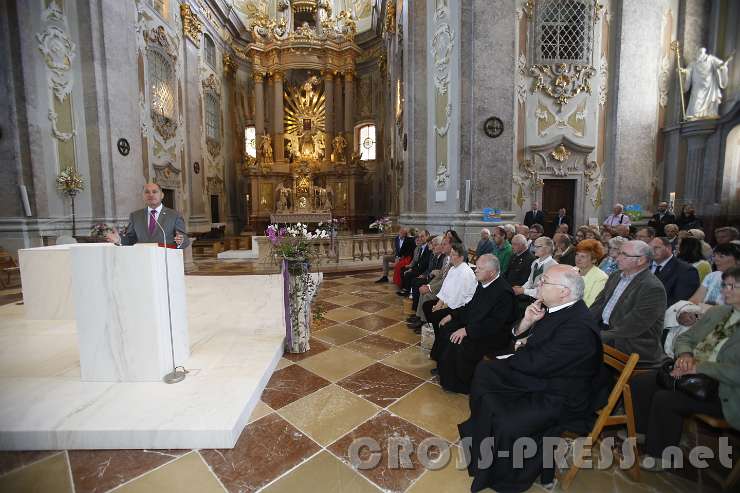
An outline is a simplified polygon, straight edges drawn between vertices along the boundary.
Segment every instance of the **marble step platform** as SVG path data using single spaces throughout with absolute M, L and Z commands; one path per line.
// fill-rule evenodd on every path
M 0 307 L 0 450 L 123 449 L 232 448 L 238 438 L 283 352 L 284 324 L 282 277 L 278 275 L 253 275 L 249 276 L 186 276 L 186 283 L 191 355 L 184 365 L 190 373 L 184 381 L 173 385 L 156 382 L 129 383 L 81 382 L 75 321 L 59 320 L 26 320 L 23 306 L 12 304 Z

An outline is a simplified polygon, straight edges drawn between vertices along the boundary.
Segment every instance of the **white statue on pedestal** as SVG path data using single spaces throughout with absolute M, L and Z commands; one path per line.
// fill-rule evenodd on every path
M 719 116 L 718 109 L 722 95 L 721 91 L 726 87 L 728 76 L 728 63 L 732 57 L 725 61 L 707 53 L 706 48 L 701 47 L 697 59 L 685 69 L 681 69 L 685 82 L 684 90 L 691 90 L 689 103 L 686 109 L 686 119 L 691 120 L 715 118 Z

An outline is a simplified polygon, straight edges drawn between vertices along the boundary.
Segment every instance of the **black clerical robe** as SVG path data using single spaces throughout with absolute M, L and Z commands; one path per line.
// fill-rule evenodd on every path
M 435 340 L 432 357 L 438 361 L 440 384 L 447 390 L 468 394 L 475 367 L 485 354 L 506 352 L 511 343 L 511 325 L 514 315 L 515 296 L 510 284 L 500 276 L 485 288 L 479 283 L 472 299 L 467 304 L 452 312 L 452 320 L 439 329 L 439 338 Z M 449 338 L 453 332 L 464 327 L 467 334 L 459 344 L 452 343 Z
M 508 358 L 482 362 L 477 366 L 471 386 L 470 399 L 471 418 L 458 426 L 463 445 L 472 444 L 472 457 L 467 469 L 474 478 L 471 491 L 476 492 L 489 487 L 501 493 L 526 491 L 540 474 L 543 485 L 551 482 L 554 476 L 553 468 L 543 468 L 543 437 L 558 437 L 565 429 L 583 433 L 589 429 L 594 419 L 593 382 L 599 373 L 602 359 L 601 343 L 596 322 L 582 300 L 573 305 L 549 314 L 531 328 L 525 345 Z M 524 467 L 514 467 L 513 444 L 520 437 L 529 437 L 537 443 L 537 454 L 520 462 Z M 493 462 L 487 467 L 479 467 L 481 441 L 488 437 L 493 437 Z M 509 451 L 508 456 L 503 457 L 502 451 Z

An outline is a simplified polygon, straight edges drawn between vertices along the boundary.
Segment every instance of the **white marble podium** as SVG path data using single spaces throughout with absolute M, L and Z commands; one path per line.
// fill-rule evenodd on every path
M 27 319 L 76 319 L 82 381 L 134 382 L 159 381 L 172 370 L 172 350 L 174 346 L 175 365 L 181 365 L 189 356 L 189 343 L 186 310 L 183 258 L 182 250 L 168 249 L 166 255 L 169 271 L 169 287 L 173 334 L 171 343 L 169 323 L 167 281 L 165 277 L 165 250 L 154 245 L 137 245 L 130 247 L 118 247 L 108 244 L 75 244 L 56 247 L 45 247 L 20 251 L 23 292 Z

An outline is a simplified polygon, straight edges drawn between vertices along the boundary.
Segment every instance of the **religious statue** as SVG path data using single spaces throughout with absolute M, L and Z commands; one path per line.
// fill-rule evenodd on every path
M 344 161 L 345 155 L 345 150 L 347 146 L 347 142 L 345 138 L 341 135 L 337 135 L 333 140 L 333 152 L 335 161 Z
M 331 196 L 332 192 L 330 188 L 329 189 L 317 186 L 314 189 L 314 201 L 316 210 L 321 211 L 326 211 L 331 210 L 332 206 Z
M 719 116 L 718 109 L 722 96 L 721 90 L 726 88 L 728 77 L 728 64 L 732 56 L 725 61 L 707 53 L 706 48 L 701 47 L 697 59 L 686 68 L 680 70 L 685 82 L 684 90 L 691 90 L 688 107 L 686 109 L 686 119 L 691 120 L 717 118 Z
M 276 190 L 275 194 L 276 210 L 278 212 L 285 212 L 291 209 L 292 203 L 292 189 L 284 186 L 284 184 L 280 184 Z
M 261 137 L 260 148 L 262 154 L 263 162 L 269 163 L 273 162 L 273 153 L 271 139 L 270 135 L 268 133 L 264 133 Z

